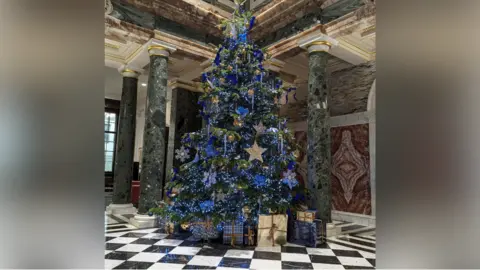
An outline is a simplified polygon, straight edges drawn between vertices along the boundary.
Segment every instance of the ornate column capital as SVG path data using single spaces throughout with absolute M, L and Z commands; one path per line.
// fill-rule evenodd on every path
M 170 54 L 176 51 L 176 47 L 172 45 L 159 40 L 153 39 L 152 39 L 145 45 L 147 46 L 147 50 L 150 56 L 154 55 L 166 57 L 168 58 Z
M 317 32 L 299 41 L 298 45 L 301 48 L 308 50 L 309 53 L 318 52 L 327 52 L 333 47 L 338 45 L 338 41 L 320 32 Z
M 105 10 L 105 15 L 110 15 L 113 11 L 113 6 L 111 2 L 111 0 L 105 0 L 104 4 Z
M 135 68 L 126 65 L 122 65 L 118 70 L 120 74 L 124 77 L 138 78 L 142 71 L 141 69 Z

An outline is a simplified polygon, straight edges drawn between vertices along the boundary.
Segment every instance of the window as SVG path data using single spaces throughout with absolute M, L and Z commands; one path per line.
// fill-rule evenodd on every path
M 104 154 L 105 160 L 104 169 L 107 174 L 113 172 L 113 167 L 115 155 L 115 147 L 117 128 L 117 114 L 112 112 L 105 112 L 104 117 Z

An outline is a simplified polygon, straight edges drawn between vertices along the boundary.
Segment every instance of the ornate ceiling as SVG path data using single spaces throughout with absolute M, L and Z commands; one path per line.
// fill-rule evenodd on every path
M 169 60 L 170 79 L 180 81 L 194 81 L 209 64 L 215 53 L 215 44 L 220 43 L 220 32 L 217 26 L 221 20 L 231 15 L 227 4 L 230 0 L 107 0 L 105 22 L 105 63 L 107 67 L 118 68 L 133 62 L 140 63 L 137 68 L 145 71 L 148 67 L 148 55 L 145 51 L 146 44 L 153 38 L 162 42 L 166 42 L 177 47 L 176 52 L 172 54 Z M 298 45 L 300 38 L 317 33 L 323 33 L 338 40 L 339 45 L 330 51 L 329 69 L 333 71 L 370 61 L 375 60 L 375 6 L 372 0 L 248 0 L 251 8 L 253 3 L 257 22 L 250 35 L 258 43 L 263 44 L 269 53 L 280 62 L 282 76 L 286 81 L 292 83 L 306 80 L 308 72 L 308 56 Z

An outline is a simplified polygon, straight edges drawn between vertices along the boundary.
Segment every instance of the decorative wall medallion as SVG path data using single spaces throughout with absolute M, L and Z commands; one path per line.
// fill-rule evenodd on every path
M 370 215 L 371 213 L 371 203 L 369 150 L 368 145 L 369 135 L 369 128 L 368 124 L 361 124 L 359 125 L 345 126 L 335 127 L 331 129 L 332 139 L 332 208 L 339 211 Z
M 367 172 L 367 168 L 364 163 L 360 154 L 355 148 L 352 143 L 351 132 L 347 130 L 342 132 L 342 143 L 340 147 L 333 157 L 333 165 L 332 172 L 339 180 L 344 191 L 344 196 L 348 204 L 351 201 L 354 187 L 358 179 Z

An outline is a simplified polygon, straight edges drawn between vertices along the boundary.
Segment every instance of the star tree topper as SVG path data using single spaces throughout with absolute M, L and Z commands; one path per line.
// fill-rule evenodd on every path
M 251 148 L 245 148 L 245 152 L 246 151 L 250 154 L 249 161 L 252 161 L 256 159 L 262 162 L 263 164 L 263 160 L 262 155 L 267 149 L 259 147 L 256 140 Z

